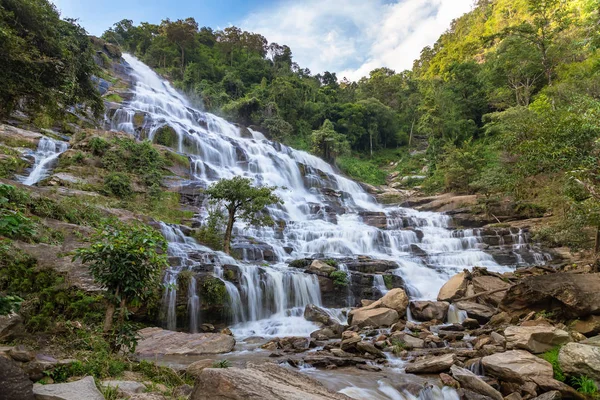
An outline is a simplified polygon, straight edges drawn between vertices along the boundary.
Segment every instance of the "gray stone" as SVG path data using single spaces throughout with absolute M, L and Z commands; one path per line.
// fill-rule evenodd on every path
M 419 321 L 427 321 L 434 320 L 445 321 L 448 311 L 449 307 L 449 303 L 445 302 L 423 301 L 411 301 L 409 306 L 411 313 L 412 317 Z
M 559 353 L 559 362 L 562 369 L 565 374 L 574 376 L 581 375 L 585 375 L 596 381 L 600 381 L 600 347 L 593 345 L 587 344 L 583 341 L 578 343 L 569 343 L 562 347 Z
M 319 382 L 305 375 L 274 364 L 266 363 L 259 365 L 249 364 L 246 369 L 232 368 L 204 369 L 197 379 L 190 400 L 320 400 L 346 400 L 350 398 L 342 394 L 331 392 Z
M 381 327 L 389 327 L 399 320 L 399 314 L 394 310 L 387 308 L 377 308 L 369 309 L 366 307 L 351 311 L 350 316 L 352 317 L 350 325 L 362 327 L 368 326 Z
M 407 373 L 421 374 L 420 373 L 426 374 L 439 373 L 443 372 L 448 371 L 453 364 L 454 364 L 455 358 L 454 354 L 447 354 L 440 356 L 427 356 L 420 360 L 414 361 L 413 363 L 407 364 L 405 369 Z
M 116 388 L 122 393 L 126 395 L 136 393 L 141 393 L 145 391 L 146 387 L 145 385 L 139 382 L 135 381 L 128 381 L 108 380 L 104 380 L 101 384 L 106 387 Z
M 10 359 L 0 355 L 0 399 L 5 400 L 34 400 L 34 395 L 32 389 L 33 385 L 26 374 L 19 368 L 15 362 Z
M 535 354 L 543 353 L 557 346 L 570 342 L 571 340 L 569 333 L 565 331 L 552 326 L 542 325 L 536 325 L 534 326 L 509 326 L 504 331 L 507 349 L 522 349 L 527 350 Z
M 530 380 L 535 377 L 540 377 L 553 378 L 553 370 L 551 364 L 541 358 L 537 357 L 526 351 L 520 350 L 513 350 L 487 356 L 482 358 L 481 362 L 487 375 L 490 375 L 505 381 L 522 383 Z
M 35 384 L 33 390 L 36 400 L 104 400 L 104 397 L 97 388 L 93 377 L 89 376 L 74 382 L 47 385 Z
M 561 400 L 562 398 L 562 394 L 558 391 L 551 391 L 543 394 L 534 398 L 533 400 Z
M 142 338 L 139 342 L 135 354 L 144 356 L 167 355 L 193 355 L 214 354 L 227 353 L 233 350 L 235 343 L 235 339 L 231 336 L 219 333 L 211 333 L 191 334 L 180 332 L 170 331 L 152 327 L 140 330 L 139 333 Z
M 21 316 L 15 313 L 12 313 L 8 315 L 0 315 L 0 342 L 8 341 L 19 332 L 23 330 L 23 320 Z

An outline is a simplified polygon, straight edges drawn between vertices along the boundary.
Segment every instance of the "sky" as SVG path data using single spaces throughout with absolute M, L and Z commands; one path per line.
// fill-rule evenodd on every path
M 375 68 L 388 67 L 398 72 L 411 68 L 414 60 L 419 57 L 422 48 L 435 42 L 440 35 L 450 27 L 451 21 L 472 9 L 475 0 L 135 0 L 52 0 L 64 17 L 77 18 L 89 33 L 99 36 L 114 23 L 122 19 L 131 19 L 137 24 L 143 21 L 158 24 L 163 19 L 195 18 L 199 25 L 220 29 L 233 25 L 264 35 L 269 41 L 287 45 L 292 49 L 294 59 L 301 67 L 310 69 L 314 74 L 325 71 L 337 72 L 338 78 L 346 77 L 351 80 L 358 80 Z

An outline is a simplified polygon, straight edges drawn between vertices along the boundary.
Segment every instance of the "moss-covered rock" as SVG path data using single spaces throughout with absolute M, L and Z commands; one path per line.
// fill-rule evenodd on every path
M 178 135 L 172 127 L 166 125 L 158 129 L 157 129 L 154 135 L 153 141 L 157 144 L 169 147 L 174 147 L 178 142 Z

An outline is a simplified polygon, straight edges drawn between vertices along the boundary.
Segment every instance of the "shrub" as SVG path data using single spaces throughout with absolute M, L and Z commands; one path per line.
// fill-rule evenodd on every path
M 563 372 L 558 359 L 560 350 L 560 347 L 556 347 L 546 352 L 541 355 L 541 357 L 552 365 L 554 373 L 554 378 L 559 381 L 564 382 L 566 377 Z
M 348 285 L 348 277 L 345 271 L 332 271 L 329 276 L 333 281 L 335 287 L 347 287 Z
M 104 179 L 104 189 L 107 193 L 115 196 L 122 199 L 130 197 L 133 193 L 130 177 L 127 174 L 115 172 L 107 175 Z
M 93 154 L 97 156 L 102 156 L 109 147 L 110 146 L 108 142 L 104 139 L 100 137 L 94 137 L 89 141 L 88 146 L 89 148 L 92 153 Z
M 371 162 L 348 156 L 345 156 L 336 158 L 336 165 L 345 173 L 352 178 L 373 185 L 381 185 L 385 184 L 385 180 L 387 175 L 385 171 L 381 170 L 378 166 Z
M 598 393 L 598 389 L 596 384 L 593 380 L 586 376 L 580 376 L 572 379 L 572 385 L 576 388 L 578 392 L 591 396 L 595 397 Z

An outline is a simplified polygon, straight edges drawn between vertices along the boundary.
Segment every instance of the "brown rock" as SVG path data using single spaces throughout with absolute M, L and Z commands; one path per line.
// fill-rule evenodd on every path
M 158 328 L 144 328 L 138 332 L 142 338 L 139 342 L 135 354 L 144 356 L 165 355 L 193 355 L 212 354 L 227 353 L 233 350 L 235 343 L 235 339 L 231 336 L 218 333 L 211 333 L 191 334 L 180 332 L 169 331 Z
M 497 378 L 505 381 L 520 382 L 522 383 L 536 377 L 553 378 L 553 370 L 551 364 L 541 358 L 537 357 L 526 351 L 520 350 L 513 350 L 487 356 L 482 358 L 482 364 L 486 373 Z
M 378 327 L 389 327 L 399 320 L 399 315 L 395 310 L 387 308 L 374 308 L 370 309 L 365 307 L 351 311 L 350 313 L 351 319 L 351 325 L 361 327 L 371 326 Z
M 206 360 L 201 360 L 194 362 L 187 367 L 186 369 L 186 373 L 191 376 L 193 377 L 197 377 L 204 369 L 208 368 L 212 368 L 213 365 L 215 361 L 210 359 L 204 359 Z
M 451 301 L 465 296 L 467 286 L 466 273 L 462 272 L 456 275 L 455 275 L 448 280 L 442 287 L 439 292 L 438 297 L 438 301 L 445 301 L 449 302 Z
M 543 353 L 555 347 L 571 341 L 568 332 L 561 330 L 552 326 L 541 326 L 509 326 L 504 331 L 507 349 L 522 349 L 527 350 L 535 354 Z
M 410 310 L 412 315 L 416 320 L 423 321 L 437 320 L 445 322 L 449 307 L 449 303 L 445 302 L 421 301 L 411 301 L 409 305 Z
M 591 336 L 596 335 L 600 333 L 600 315 L 591 315 L 584 319 L 580 319 L 576 320 L 574 324 L 572 325 L 572 329 L 586 336 Z
M 476 294 L 479 293 L 497 290 L 506 288 L 507 289 L 512 285 L 495 276 L 484 276 L 476 276 L 471 280 Z M 478 302 L 482 302 L 490 305 L 496 307 L 500 304 L 506 292 L 504 291 L 499 292 L 487 295 L 482 295 L 477 298 Z
M 471 390 L 488 397 L 494 400 L 503 400 L 502 394 L 493 388 L 479 377 L 467 369 L 463 368 L 453 365 L 450 370 L 454 378 L 460 383 L 461 387 L 463 387 Z
M 439 373 L 448 371 L 453 364 L 454 364 L 455 358 L 454 354 L 447 354 L 440 356 L 427 356 L 421 359 L 406 365 L 405 371 L 408 373 L 421 374 L 426 374 Z
M 475 319 L 481 323 L 481 324 L 485 324 L 496 313 L 496 309 L 485 305 L 470 301 L 462 301 L 460 302 L 454 303 L 455 307 L 467 312 L 468 317 Z

